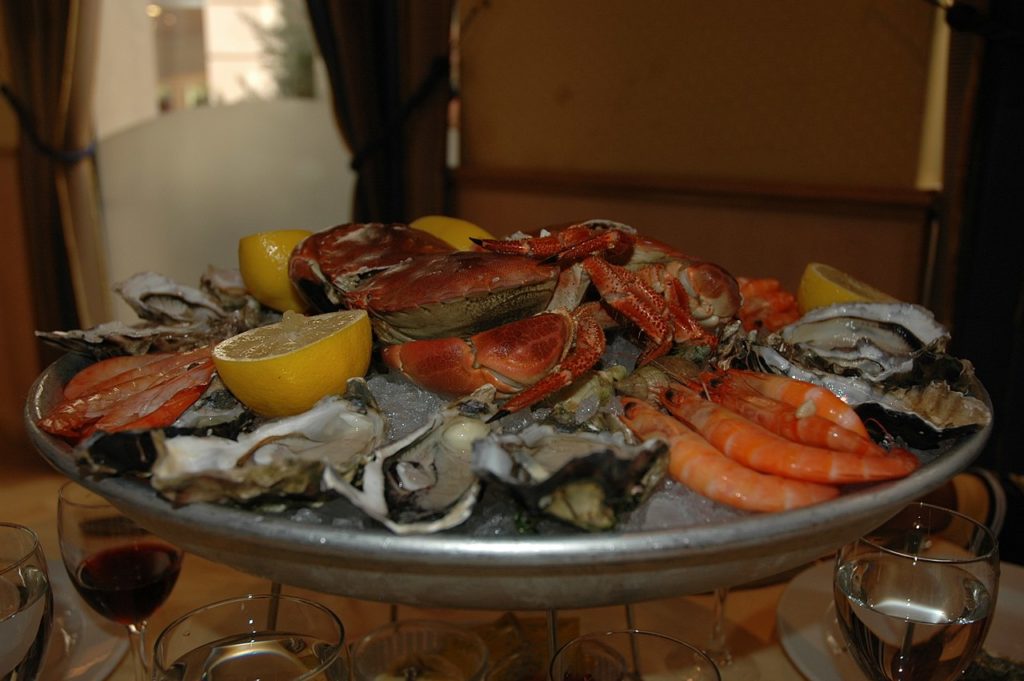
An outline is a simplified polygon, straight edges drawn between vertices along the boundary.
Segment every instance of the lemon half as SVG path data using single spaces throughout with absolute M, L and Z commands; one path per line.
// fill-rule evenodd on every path
M 272 309 L 282 312 L 286 310 L 303 311 L 306 306 L 293 285 L 288 275 L 288 262 L 292 251 L 297 244 L 312 233 L 306 230 L 277 230 L 252 234 L 239 240 L 238 252 L 239 268 L 244 283 L 250 294 L 262 304 Z
M 845 302 L 898 302 L 896 298 L 846 273 L 826 264 L 812 262 L 807 265 L 799 283 L 797 291 L 797 300 L 800 311 L 804 313 L 812 309 Z
M 475 245 L 470 238 L 494 239 L 495 237 L 482 228 L 468 221 L 457 218 L 439 215 L 429 215 L 415 219 L 409 226 L 415 229 L 427 232 L 441 239 L 458 250 L 472 250 Z
M 326 395 L 343 393 L 350 378 L 365 375 L 369 367 L 372 348 L 372 330 L 367 314 L 364 310 L 346 310 L 308 317 L 292 312 L 286 312 L 281 322 L 249 330 L 220 342 L 213 350 L 213 360 L 219 376 L 230 391 L 243 403 L 258 414 L 275 417 L 297 414 L 307 410 Z

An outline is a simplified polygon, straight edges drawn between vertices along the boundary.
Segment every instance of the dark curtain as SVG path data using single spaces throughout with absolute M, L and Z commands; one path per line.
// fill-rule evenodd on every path
M 987 14 L 978 17 L 976 24 L 967 27 L 985 43 L 965 185 L 958 262 L 952 352 L 974 362 L 977 374 L 990 393 L 995 413 L 993 434 L 978 462 L 1003 473 L 1024 474 L 1024 463 L 1016 438 L 1016 422 L 1024 408 L 1024 268 L 1020 262 L 1024 251 L 1024 230 L 1020 224 L 1024 213 L 1024 4 L 1018 0 L 992 0 Z
M 30 2 L 0 2 L 11 74 L 10 83 L 4 85 L 4 95 L 17 113 L 20 125 L 19 167 L 36 327 L 44 330 L 78 328 L 106 321 L 108 299 L 95 168 L 91 151 L 93 136 L 92 98 L 98 40 L 100 0 L 41 0 Z
M 352 217 L 356 221 L 407 222 L 420 216 L 447 212 L 446 163 L 447 108 L 451 93 L 449 74 L 449 36 L 452 6 L 451 0 L 428 2 L 413 0 L 306 0 L 311 23 L 330 78 L 335 116 L 339 129 L 353 156 L 352 167 L 358 173 Z

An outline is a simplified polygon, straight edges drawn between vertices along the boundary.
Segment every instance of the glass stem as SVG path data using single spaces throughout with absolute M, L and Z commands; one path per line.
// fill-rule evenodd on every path
M 713 598 L 713 621 L 708 644 L 708 653 L 719 666 L 726 666 L 732 663 L 732 656 L 726 640 L 726 628 L 725 607 L 729 589 L 725 587 L 714 589 Z
M 151 681 L 150 666 L 145 644 L 145 622 L 135 623 L 126 626 L 129 636 L 129 646 L 132 659 L 132 664 L 135 681 Z

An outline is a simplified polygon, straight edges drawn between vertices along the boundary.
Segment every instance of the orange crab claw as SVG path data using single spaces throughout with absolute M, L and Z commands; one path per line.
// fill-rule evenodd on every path
M 575 328 L 575 342 L 570 351 L 556 367 L 533 386 L 510 399 L 497 414 L 489 420 L 493 420 L 531 406 L 560 389 L 567 386 L 590 369 L 598 362 L 606 347 L 604 332 L 597 320 L 595 312 L 596 304 L 590 303 L 577 308 L 571 315 Z
M 426 389 L 452 396 L 467 395 L 485 383 L 491 383 L 501 394 L 512 394 L 539 381 L 561 361 L 573 338 L 573 322 L 569 315 L 562 313 L 542 313 L 476 334 L 465 340 L 456 337 L 415 341 L 387 347 L 382 351 L 383 360 L 392 368 L 402 372 L 418 385 Z
M 509 323 L 475 335 L 466 340 L 455 338 L 415 341 L 387 347 L 382 352 L 383 359 L 390 367 L 403 373 L 420 387 L 451 396 L 466 395 L 487 382 L 494 385 L 499 393 L 512 396 L 495 418 L 532 406 L 548 395 L 569 384 L 597 363 L 605 348 L 604 334 L 595 314 L 597 307 L 590 303 L 579 308 L 571 314 L 563 311 L 546 313 Z

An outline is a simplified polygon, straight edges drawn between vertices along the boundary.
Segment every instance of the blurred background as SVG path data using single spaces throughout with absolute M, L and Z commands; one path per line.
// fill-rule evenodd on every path
M 1019 266 L 1022 181 L 1022 3 L 1007 0 L 949 5 L 941 0 L 850 0 L 842 3 L 736 0 L 725 5 L 672 0 L 625 4 L 608 0 L 465 0 L 418 3 L 413 0 L 65 0 L 4 4 L 0 16 L 0 77 L 9 106 L 0 106 L 0 228 L 7 256 L 0 280 L 8 296 L 0 342 L 0 433 L 5 455 L 31 459 L 20 414 L 31 382 L 53 356 L 31 333 L 134 318 L 110 287 L 134 273 L 151 269 L 193 286 L 207 266 L 234 267 L 238 237 L 257 231 L 287 228 L 321 229 L 349 221 L 404 221 L 439 212 L 473 221 L 496 234 L 595 217 L 621 221 L 740 275 L 777 278 L 792 291 L 808 261 L 831 264 L 905 301 L 926 304 L 953 330 L 954 354 L 972 360 L 996 404 L 996 432 L 980 462 L 1005 471 L 1023 468 L 1005 424 L 1021 406 L 1022 281 Z

